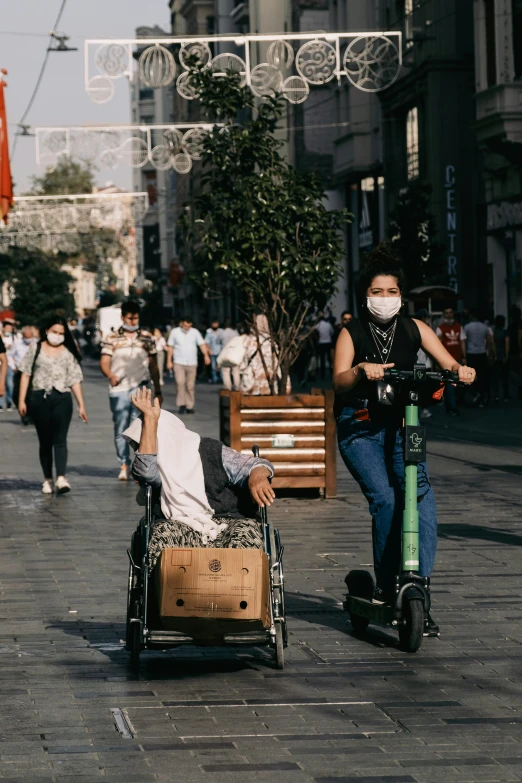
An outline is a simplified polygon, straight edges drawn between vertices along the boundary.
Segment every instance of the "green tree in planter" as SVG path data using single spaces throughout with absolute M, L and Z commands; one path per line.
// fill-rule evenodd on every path
M 214 76 L 211 70 L 194 68 L 191 72 L 191 82 L 209 116 L 226 124 L 224 129 L 216 128 L 204 139 L 202 153 L 203 171 L 201 191 L 181 220 L 181 233 L 191 242 L 202 270 L 201 283 L 209 290 L 214 279 L 226 274 L 243 293 L 249 307 L 248 318 L 256 331 L 255 314 L 263 314 L 267 317 L 273 353 L 272 373 L 263 361 L 271 393 L 285 390 L 290 369 L 315 325 L 317 309 L 323 308 L 335 292 L 344 250 L 340 230 L 349 218 L 347 212 L 327 210 L 323 186 L 313 174 L 299 173 L 287 163 L 280 151 L 282 145 L 275 135 L 286 102 L 284 98 L 267 97 L 258 106 L 250 89 L 241 85 L 239 75 L 230 73 L 221 77 Z
M 433 284 L 447 282 L 444 273 L 442 254 L 442 245 L 436 241 L 436 228 L 435 219 L 430 209 L 431 185 L 418 181 L 413 181 L 399 196 L 396 206 L 390 217 L 390 230 L 392 246 L 403 262 L 407 280 L 410 288 L 425 284 Z

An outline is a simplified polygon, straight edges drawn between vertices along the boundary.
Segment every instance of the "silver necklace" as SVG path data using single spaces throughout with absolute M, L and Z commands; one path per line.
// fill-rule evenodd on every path
M 384 330 L 378 328 L 371 321 L 369 322 L 371 333 L 383 364 L 387 362 L 393 344 L 397 323 L 397 319 L 388 329 Z

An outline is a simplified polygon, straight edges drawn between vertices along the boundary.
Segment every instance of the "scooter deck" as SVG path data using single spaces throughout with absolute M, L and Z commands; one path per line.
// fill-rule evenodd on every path
M 372 622 L 379 625 L 391 626 L 394 619 L 394 609 L 389 605 L 358 597 L 347 595 L 344 604 L 344 609 L 348 612 L 357 616 L 369 619 Z

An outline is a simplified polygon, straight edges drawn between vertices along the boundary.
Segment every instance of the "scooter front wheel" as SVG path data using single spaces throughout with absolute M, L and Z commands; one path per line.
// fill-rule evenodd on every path
M 420 647 L 423 639 L 424 623 L 424 601 L 420 598 L 405 599 L 403 605 L 402 619 L 399 628 L 399 637 L 401 650 L 411 653 L 416 652 Z

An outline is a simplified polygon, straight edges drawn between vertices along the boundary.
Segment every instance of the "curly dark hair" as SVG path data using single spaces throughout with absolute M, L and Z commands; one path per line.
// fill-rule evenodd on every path
M 83 360 L 76 342 L 69 328 L 68 323 L 65 317 L 61 315 L 55 315 L 47 317 L 40 328 L 41 334 L 40 342 L 46 341 L 47 331 L 54 325 L 59 324 L 64 327 L 64 345 L 79 363 Z
M 396 278 L 398 287 L 402 293 L 406 287 L 406 282 L 404 272 L 399 258 L 394 251 L 391 245 L 387 242 L 382 242 L 374 248 L 374 249 L 363 256 L 359 273 L 358 286 L 360 300 L 365 302 L 367 294 L 366 293 L 374 278 L 381 275 L 388 275 Z

